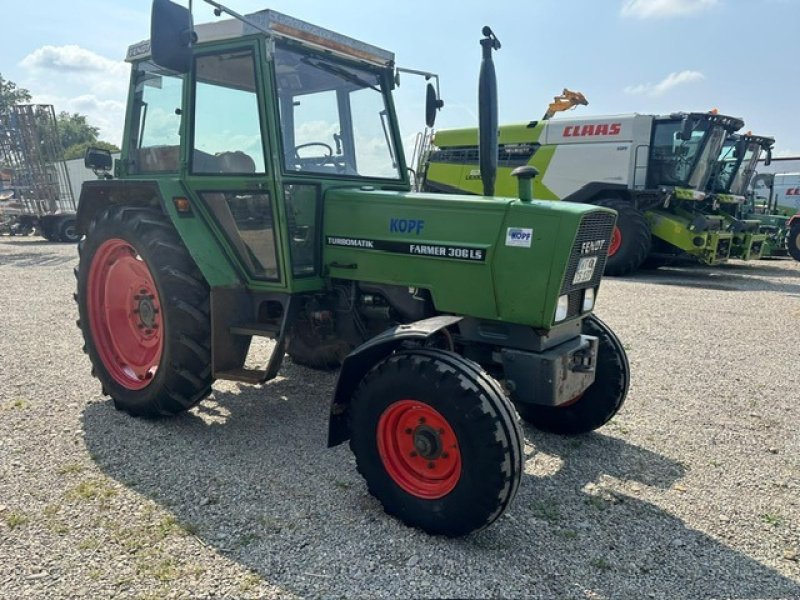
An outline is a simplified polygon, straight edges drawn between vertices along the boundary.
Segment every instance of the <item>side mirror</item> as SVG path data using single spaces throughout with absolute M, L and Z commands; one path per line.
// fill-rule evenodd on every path
M 167 0 L 153 0 L 151 16 L 151 33 L 150 40 L 152 59 L 157 65 L 178 73 L 187 73 L 191 67 L 191 45 L 198 38 L 192 28 L 191 12 L 186 8 Z
M 102 172 L 104 173 L 108 172 L 112 169 L 113 163 L 112 157 L 110 151 L 102 148 L 89 147 L 86 151 L 84 159 L 84 163 L 85 167 L 92 170 L 96 173 Z
M 766 155 L 764 163 L 765 166 L 769 166 L 771 164 L 772 160 L 772 149 L 770 146 L 766 151 Z
M 683 141 L 687 141 L 691 139 L 694 125 L 693 119 L 691 119 L 688 115 L 683 118 L 681 128 L 678 134 L 678 138 Z
M 428 128 L 432 128 L 434 125 L 437 111 L 443 107 L 444 103 L 442 100 L 438 99 L 434 86 L 430 83 L 428 83 L 426 89 L 426 98 L 425 121 Z

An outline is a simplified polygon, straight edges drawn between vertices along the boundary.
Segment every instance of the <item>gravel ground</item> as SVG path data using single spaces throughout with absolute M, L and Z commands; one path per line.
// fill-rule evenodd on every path
M 367 493 L 348 448 L 326 449 L 326 418 L 334 377 L 285 363 L 282 377 L 259 388 L 218 382 L 213 397 L 179 419 L 156 422 L 134 419 L 114 410 L 90 375 L 72 301 L 75 248 L 28 239 L 0 239 L 0 595 L 7 598 L 214 597 L 521 597 L 610 598 L 800 597 L 800 417 L 797 332 L 800 319 L 800 264 L 787 260 L 732 264 L 713 270 L 694 266 L 674 268 L 604 282 L 597 311 L 621 336 L 631 359 L 633 381 L 625 408 L 609 425 L 590 435 L 565 440 L 526 428 L 528 459 L 522 485 L 513 508 L 489 529 L 460 540 L 433 538 L 390 519 Z

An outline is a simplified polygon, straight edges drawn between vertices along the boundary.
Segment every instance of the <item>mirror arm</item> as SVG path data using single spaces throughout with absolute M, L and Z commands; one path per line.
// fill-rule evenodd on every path
M 396 80 L 399 86 L 399 73 L 403 72 L 424 77 L 426 81 L 432 78 L 435 80 L 435 86 L 437 97 L 437 99 L 441 99 L 439 84 L 439 75 L 431 72 L 401 67 L 396 67 L 395 70 L 397 75 Z

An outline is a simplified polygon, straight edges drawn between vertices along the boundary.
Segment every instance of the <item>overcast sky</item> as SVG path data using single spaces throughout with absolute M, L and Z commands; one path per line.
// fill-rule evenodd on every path
M 315 0 L 228 0 L 228 6 L 242 13 L 269 7 L 396 52 L 398 65 L 439 72 L 445 107 L 438 117 L 437 128 L 472 126 L 476 124 L 480 29 L 490 24 L 504 46 L 496 56 L 501 124 L 539 119 L 551 98 L 565 87 L 584 92 L 590 106 L 578 108 L 575 115 L 598 115 L 633 112 L 662 114 L 680 110 L 705 111 L 712 108 L 746 119 L 745 130 L 777 137 L 777 155 L 800 155 L 800 121 L 796 115 L 800 93 L 797 28 L 800 23 L 800 0 L 547 0 L 479 1 Z M 0 73 L 32 91 L 35 101 L 53 103 L 56 109 L 86 113 L 108 141 L 120 143 L 129 68 L 122 60 L 128 45 L 148 37 L 150 0 L 67 0 L 60 2 L 14 2 L 13 19 L 5 12 L 0 40 Z M 405 137 L 423 127 L 423 82 L 405 75 L 396 100 Z M 208 4 L 194 0 L 196 23 L 215 19 Z

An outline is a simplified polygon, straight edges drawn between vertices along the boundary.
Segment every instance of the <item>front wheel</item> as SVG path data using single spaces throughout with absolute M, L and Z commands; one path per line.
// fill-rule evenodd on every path
M 787 237 L 787 248 L 790 255 L 793 258 L 797 261 L 800 261 L 800 224 L 792 226 Z
M 480 366 L 452 352 L 419 349 L 399 352 L 382 361 L 367 374 L 353 397 L 350 413 L 352 437 L 351 444 L 359 471 L 365 479 L 370 493 L 382 503 L 386 512 L 431 534 L 458 536 L 486 527 L 498 518 L 510 504 L 516 493 L 523 468 L 523 438 L 512 406 L 500 387 Z
M 536 428 L 553 433 L 571 435 L 584 433 L 595 430 L 609 421 L 622 407 L 628 391 L 630 379 L 630 368 L 625 350 L 618 338 L 608 326 L 593 314 L 583 320 L 583 334 L 596 336 L 599 341 L 595 380 L 581 395 L 566 404 L 554 407 L 534 404 L 516 400 L 515 405 L 522 419 Z
M 92 373 L 100 380 L 104 392 L 112 397 L 116 407 L 133 415 L 153 417 L 174 415 L 189 409 L 209 394 L 211 388 L 209 294 L 208 287 L 168 219 L 159 210 L 117 205 L 102 211 L 92 222 L 86 237 L 79 243 L 78 289 L 76 297 L 80 315 L 79 323 L 85 342 L 84 349 L 93 364 Z
M 638 269 L 643 263 L 651 251 L 652 239 L 649 226 L 642 212 L 636 208 L 627 200 L 612 197 L 597 199 L 593 204 L 613 209 L 618 213 L 617 220 L 608 249 L 608 257 L 605 269 L 605 274 L 615 276 L 625 275 Z

